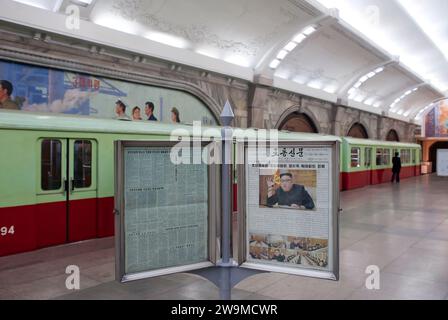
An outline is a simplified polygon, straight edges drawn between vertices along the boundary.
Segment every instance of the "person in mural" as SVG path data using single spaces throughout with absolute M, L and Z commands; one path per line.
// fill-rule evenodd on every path
M 177 108 L 173 107 L 171 110 L 171 119 L 173 123 L 178 123 L 182 122 L 180 120 L 180 116 L 179 112 Z
M 126 113 L 126 105 L 120 100 L 119 99 L 116 103 L 115 111 L 117 116 L 116 115 L 116 119 L 121 120 L 125 120 L 129 121 L 131 120 L 129 116 Z
M 267 179 L 268 191 L 268 197 L 267 202 L 268 206 L 272 207 L 276 205 L 281 206 L 285 206 L 293 208 L 311 210 L 315 208 L 315 205 L 313 200 L 309 193 L 306 191 L 304 186 L 295 184 L 293 182 L 293 176 L 291 172 L 285 171 L 280 171 L 280 187 L 276 191 L 274 187 L 275 183 L 272 178 Z
M 400 176 L 401 168 L 402 166 L 398 151 L 397 153 L 396 151 L 395 155 L 392 160 L 393 165 L 392 172 L 392 178 L 391 182 L 394 183 L 395 180 L 398 183 L 400 183 Z
M 136 121 L 140 121 L 142 120 L 141 113 L 141 109 L 137 106 L 135 106 L 132 111 L 132 120 Z
M 148 102 L 145 103 L 145 114 L 147 118 L 148 121 L 158 121 L 158 120 L 154 115 L 154 111 L 155 107 L 153 103 L 148 101 Z
M 13 92 L 13 86 L 10 82 L 5 80 L 1 80 L 0 83 L 0 109 L 18 110 L 20 109 L 17 104 L 13 101 L 11 100 L 11 96 Z

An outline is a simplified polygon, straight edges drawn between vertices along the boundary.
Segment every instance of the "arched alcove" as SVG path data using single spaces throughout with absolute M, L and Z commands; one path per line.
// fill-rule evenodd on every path
M 397 131 L 393 129 L 391 129 L 388 133 L 386 137 L 386 141 L 397 142 L 399 142 L 400 141 Z
M 355 123 L 350 129 L 347 134 L 348 138 L 349 137 L 364 139 L 368 139 L 369 137 L 366 128 L 360 123 Z
M 316 133 L 318 133 L 316 126 L 310 117 L 303 113 L 295 112 L 286 117 L 286 118 L 283 122 L 279 127 L 279 130 L 285 130 L 293 132 Z

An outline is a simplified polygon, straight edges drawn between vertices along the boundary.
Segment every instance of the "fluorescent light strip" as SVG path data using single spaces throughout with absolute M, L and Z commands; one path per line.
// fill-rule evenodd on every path
M 389 109 L 392 109 L 405 98 L 414 92 L 418 91 L 419 88 L 418 87 L 411 90 L 406 91 L 403 95 L 396 99 L 395 100 L 390 106 Z M 394 112 L 396 111 L 392 110 L 390 111 Z
M 270 63 L 269 67 L 272 69 L 276 69 L 280 63 L 280 60 L 276 59 L 275 59 Z
M 435 88 L 442 92 L 448 91 L 448 81 L 437 81 L 431 68 L 427 68 L 429 64 L 425 61 L 419 61 L 412 50 L 408 50 L 408 46 L 405 44 L 397 43 L 393 37 L 388 37 L 386 29 L 372 27 L 371 19 L 366 19 L 366 8 L 376 9 L 376 6 L 366 7 L 362 5 L 354 4 L 358 1 L 338 0 L 316 0 L 328 9 L 334 8 L 339 10 L 340 19 L 345 21 L 367 37 L 379 47 L 395 56 L 399 56 L 401 64 L 405 65 L 422 79 L 426 79 Z M 401 6 L 435 45 L 445 56 L 448 61 L 448 43 L 446 40 L 445 29 L 435 22 L 431 15 L 421 9 L 427 7 L 430 1 L 406 0 L 397 0 Z M 447 1 L 437 0 L 441 3 Z M 368 1 L 361 1 L 364 3 Z
M 363 99 L 360 101 L 360 97 L 356 95 L 356 94 L 358 90 L 367 80 L 372 78 L 376 75 L 384 71 L 384 67 L 381 67 L 374 70 L 363 76 L 357 81 L 353 87 L 348 90 L 348 98 L 349 100 L 353 100 L 353 99 L 358 102 L 363 102 Z M 374 104 L 373 105 L 374 98 L 367 98 L 363 103 L 369 106 L 379 107 L 378 102 Z
M 280 65 L 281 61 L 285 59 L 287 55 L 291 52 L 310 35 L 316 31 L 317 29 L 313 26 L 307 26 L 302 32 L 297 35 L 282 49 L 278 52 L 276 58 L 272 60 L 269 66 L 271 69 L 275 69 Z
M 415 118 L 417 120 L 421 119 L 424 112 L 427 110 L 432 106 L 433 106 L 433 103 L 431 103 L 421 110 L 419 112 Z

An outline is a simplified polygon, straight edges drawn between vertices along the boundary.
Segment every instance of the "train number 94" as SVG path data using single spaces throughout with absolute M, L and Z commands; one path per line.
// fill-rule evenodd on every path
M 5 226 L 0 228 L 0 236 L 3 237 L 10 235 L 14 235 L 15 231 L 15 230 L 14 226 L 8 227 Z

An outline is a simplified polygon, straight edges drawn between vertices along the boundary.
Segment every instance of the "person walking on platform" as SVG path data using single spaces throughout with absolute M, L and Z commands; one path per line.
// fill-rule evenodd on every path
M 392 160 L 393 165 L 392 172 L 392 178 L 391 182 L 393 183 L 395 181 L 398 183 L 400 183 L 400 176 L 401 168 L 402 166 L 398 151 L 397 153 L 396 151 L 395 156 Z

